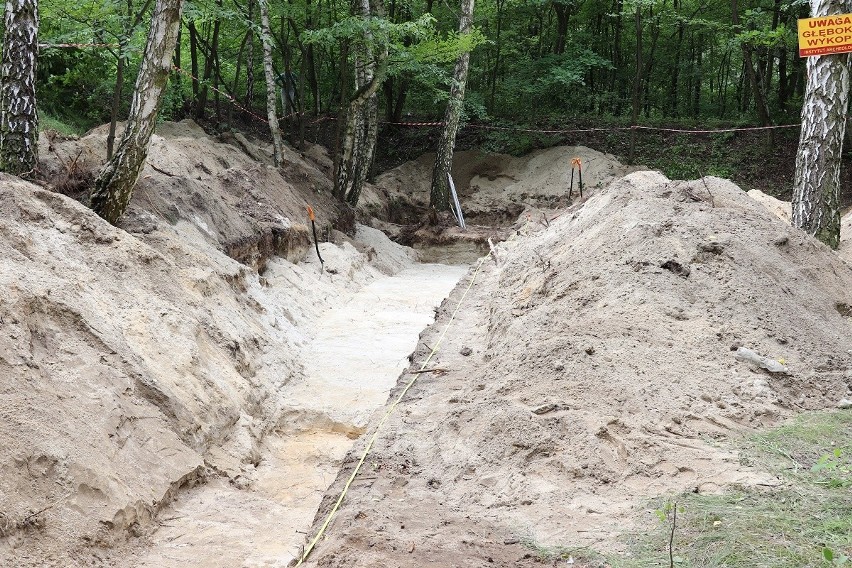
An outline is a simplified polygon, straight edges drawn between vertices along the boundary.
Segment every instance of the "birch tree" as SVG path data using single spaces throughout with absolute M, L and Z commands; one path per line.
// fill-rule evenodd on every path
M 35 79 L 38 51 L 38 37 L 39 21 L 37 0 L 7 0 L 5 5 L 4 32 L 2 55 L 2 78 L 0 82 L 0 170 L 16 175 L 25 176 L 33 172 L 37 165 L 38 113 L 37 115 Z
M 334 195 L 353 206 L 357 205 L 362 188 L 373 160 L 378 131 L 377 92 L 386 75 L 389 49 L 386 31 L 374 30 L 369 26 L 371 17 L 384 15 L 381 0 L 352 0 L 351 9 L 353 16 L 359 16 L 365 23 L 363 36 L 356 46 L 354 59 L 356 91 L 349 99 L 341 132 L 340 150 L 335 177 Z
M 129 115 L 122 139 L 115 153 L 99 172 L 91 198 L 91 208 L 109 222 L 115 224 L 123 214 L 129 204 L 133 190 L 146 160 L 150 142 L 171 69 L 171 60 L 176 44 L 180 22 L 182 0 L 157 0 L 152 17 L 148 38 L 136 82 Z
M 841 217 L 839 203 L 841 157 L 845 132 L 850 83 L 849 54 L 832 54 L 809 57 L 807 61 L 807 80 L 802 115 L 802 124 L 796 166 L 792 204 L 793 224 L 835 249 L 839 246 Z M 813 17 L 833 15 L 847 12 L 851 9 L 849 0 L 809 0 Z
M 268 0 L 259 0 L 261 19 L 264 70 L 267 89 L 267 115 L 273 142 L 274 162 L 276 167 L 281 166 L 283 162 L 283 144 L 277 116 L 276 106 L 277 102 L 275 77 L 272 59 L 272 38 L 270 30 Z
M 448 175 L 452 166 L 454 148 L 462 112 L 470 58 L 470 51 L 466 49 L 460 53 L 456 62 L 445 114 L 444 125 L 438 145 L 435 165 L 433 171 L 430 198 L 430 207 L 437 211 L 445 211 L 449 209 L 450 203 Z M 459 24 L 459 35 L 463 38 L 470 35 L 474 5 L 474 0 L 462 0 Z

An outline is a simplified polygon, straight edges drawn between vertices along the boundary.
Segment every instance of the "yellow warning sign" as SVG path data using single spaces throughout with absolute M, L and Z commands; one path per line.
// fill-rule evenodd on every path
M 837 15 L 816 18 L 798 19 L 799 51 L 800 57 L 852 52 L 852 14 Z

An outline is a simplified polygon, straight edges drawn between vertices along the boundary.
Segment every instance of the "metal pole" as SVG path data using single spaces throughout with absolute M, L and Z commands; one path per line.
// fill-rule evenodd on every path
M 448 171 L 447 176 L 448 174 L 449 185 L 453 199 L 456 216 L 457 221 L 459 225 L 462 229 L 466 229 L 466 226 L 463 215 L 458 197 L 454 183 L 450 173 Z

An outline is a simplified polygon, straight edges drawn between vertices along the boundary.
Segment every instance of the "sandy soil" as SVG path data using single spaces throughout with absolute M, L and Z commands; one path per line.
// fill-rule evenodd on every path
M 852 386 L 851 320 L 837 306 L 851 301 L 852 270 L 829 249 L 785 224 L 728 181 L 712 178 L 694 182 L 672 182 L 657 173 L 641 172 L 626 177 L 527 238 L 515 237 L 499 247 L 499 266 L 488 260 L 433 366 L 447 371 L 424 376 L 388 424 L 369 458 L 370 478 L 352 488 L 310 564 L 322 566 L 511 566 L 534 562 L 537 547 L 591 548 L 612 553 L 624 549 L 619 536 L 656 523 L 644 504 L 649 497 L 684 491 L 716 492 L 732 484 L 773 486 L 777 481 L 741 465 L 729 442 L 751 429 L 768 426 L 800 411 L 834 407 Z M 772 374 L 734 357 L 740 345 L 784 362 L 789 372 Z M 435 327 L 423 336 L 414 365 L 425 355 L 452 307 L 452 298 Z M 330 494 L 338 491 L 349 472 L 344 469 Z
M 217 481 L 197 487 L 181 496 L 174 505 L 163 511 L 159 529 L 151 536 L 151 547 L 126 565 L 152 568 L 230 566 L 260 567 L 285 566 L 298 554 L 306 532 L 326 490 L 335 477 L 344 456 L 367 426 L 374 411 L 382 407 L 414 348 L 420 331 L 433 321 L 436 308 L 456 284 L 466 268 L 437 265 L 419 265 L 370 282 L 347 301 L 328 310 L 311 326 L 313 335 L 301 354 L 305 373 L 285 387 L 280 394 L 285 403 L 279 428 L 264 439 L 256 469 L 234 484 Z
M 452 174 L 466 219 L 472 224 L 493 226 L 511 224 L 527 209 L 551 210 L 579 200 L 579 173 L 575 172 L 572 199 L 568 198 L 573 158 L 580 158 L 582 165 L 585 198 L 636 168 L 623 165 L 612 156 L 582 146 L 572 147 L 561 146 L 539 151 L 520 157 L 471 151 L 456 153 Z M 373 211 L 381 217 L 396 222 L 407 223 L 419 221 L 418 216 L 423 214 L 428 203 L 434 154 L 425 154 L 419 159 L 402 165 L 379 176 L 376 181 L 377 191 L 386 197 L 385 210 Z
M 128 217 L 119 228 L 109 226 L 75 200 L 0 176 L 0 473 L 0 565 L 28 567 L 281 566 L 294 556 L 334 501 L 401 370 L 419 367 L 447 324 L 444 345 L 380 434 L 377 445 L 309 563 L 325 566 L 465 566 L 538 564 L 537 550 L 548 545 L 623 551 L 622 535 L 651 523 L 646 498 L 679 491 L 717 492 L 731 484 L 772 485 L 777 481 L 741 465 L 729 441 L 805 410 L 830 408 L 851 395 L 852 272 L 846 232 L 839 256 L 782 221 L 786 206 L 757 196 L 767 209 L 725 179 L 673 182 L 653 172 L 632 172 L 606 155 L 582 148 L 556 148 L 521 158 L 462 153 L 455 174 L 469 220 L 502 225 L 496 256 L 486 259 L 456 320 L 448 319 L 463 291 L 458 288 L 437 312 L 439 320 L 415 340 L 465 269 L 419 265 L 414 252 L 353 221 L 377 211 L 383 227 L 419 214 L 427 193 L 429 156 L 388 173 L 367 189 L 361 212 L 338 207 L 328 195 L 329 157 L 319 148 L 287 153 L 288 165 L 279 171 L 269 166 L 269 147 L 233 134 L 215 138 L 186 122 L 161 126 Z M 97 168 L 106 134 L 101 127 L 81 139 L 43 140 L 44 171 Z M 474 240 L 452 234 L 431 240 L 431 258 L 468 260 L 487 246 L 485 230 Z M 325 270 L 321 277 L 304 212 L 306 202 L 318 210 Z M 584 160 L 585 198 L 568 201 L 565 195 L 573 156 Z M 781 362 L 788 371 L 774 374 L 734 357 L 741 346 Z
M 117 566 L 129 548 L 144 547 L 171 500 L 198 485 L 224 491 L 263 482 L 279 492 L 283 482 L 274 477 L 254 477 L 263 458 L 293 461 L 293 468 L 313 469 L 310 454 L 301 465 L 288 450 L 315 442 L 269 437 L 287 427 L 293 400 L 287 393 L 288 384 L 305 376 L 304 356 L 319 318 L 369 284 L 413 266 L 414 255 L 375 230 L 362 226 L 351 238 L 331 230 L 334 242 L 320 245 L 326 262 L 324 277 L 308 240 L 304 206 L 307 201 L 316 207 L 321 231 L 341 213 L 327 195 L 317 194 L 312 178 L 327 180 L 314 164 L 290 151 L 288 166 L 281 173 L 265 165 L 265 146 L 218 142 L 189 122 L 163 125 L 154 140 L 150 161 L 122 227 L 111 227 L 74 200 L 4 176 L 0 181 L 1 278 L 5 295 L 0 301 L 0 384 L 0 566 Z M 72 157 L 88 167 L 96 167 L 104 133 L 99 129 L 82 139 L 52 140 L 44 168 L 63 168 Z M 327 480 L 334 478 L 335 467 L 328 464 Z

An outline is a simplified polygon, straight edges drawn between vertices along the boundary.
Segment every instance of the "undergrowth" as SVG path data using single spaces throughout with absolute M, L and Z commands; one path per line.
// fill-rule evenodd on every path
M 669 541 L 672 527 L 670 516 L 662 515 L 658 524 L 646 533 L 631 535 L 629 555 L 609 560 L 613 568 L 679 567 L 684 568 L 789 568 L 852 566 L 852 421 L 852 412 L 805 415 L 779 428 L 755 435 L 744 443 L 741 452 L 742 463 L 776 474 L 782 483 L 776 488 L 730 490 L 720 495 L 685 494 L 652 504 L 660 512 L 673 500 L 679 504 L 670 561 Z
M 60 118 L 44 113 L 39 116 L 40 128 L 43 130 L 51 130 L 67 136 L 82 136 L 87 130 L 83 125 L 75 124 L 65 121 Z

